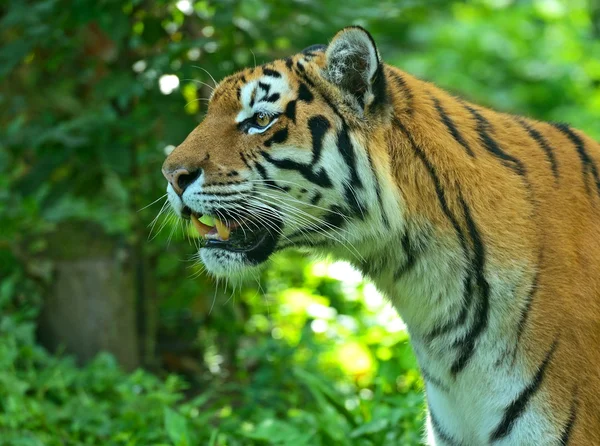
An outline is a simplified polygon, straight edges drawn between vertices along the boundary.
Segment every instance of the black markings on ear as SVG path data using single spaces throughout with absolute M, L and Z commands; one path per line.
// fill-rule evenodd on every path
M 295 100 L 291 100 L 293 101 L 288 102 L 284 115 L 293 122 L 296 123 L 296 107 L 297 101 Z
M 304 83 L 300 83 L 299 89 L 298 92 L 298 100 L 300 100 L 309 103 L 314 99 L 314 97 L 312 93 Z
M 276 131 L 269 139 L 264 142 L 265 147 L 271 147 L 273 143 L 274 144 L 278 144 L 282 143 L 286 141 L 288 137 L 288 129 L 286 126 L 286 128 Z
M 263 71 L 264 75 L 276 78 L 281 78 L 281 73 L 275 70 L 267 68 L 263 68 Z

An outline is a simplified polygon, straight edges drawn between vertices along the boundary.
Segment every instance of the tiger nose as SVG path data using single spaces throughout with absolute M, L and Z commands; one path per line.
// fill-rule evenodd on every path
M 198 169 L 190 172 L 190 171 L 184 168 L 178 168 L 170 171 L 163 168 L 162 170 L 163 174 L 178 195 L 181 196 L 189 185 L 193 183 L 201 174 L 201 169 Z

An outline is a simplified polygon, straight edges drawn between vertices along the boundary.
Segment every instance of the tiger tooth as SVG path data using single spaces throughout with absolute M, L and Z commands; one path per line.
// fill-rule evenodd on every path
M 215 220 L 217 231 L 219 235 L 222 240 L 227 241 L 229 238 L 230 234 L 230 230 L 225 223 L 218 219 L 215 219 Z
M 200 222 L 196 216 L 192 214 L 191 216 L 191 220 L 196 229 L 199 233 L 201 237 L 204 237 L 212 228 L 204 223 Z

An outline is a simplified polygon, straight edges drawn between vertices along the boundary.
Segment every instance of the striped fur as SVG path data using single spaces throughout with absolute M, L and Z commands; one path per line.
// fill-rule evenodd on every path
M 275 252 L 290 247 L 303 247 L 351 261 L 390 298 L 407 324 L 425 380 L 429 410 L 427 439 L 434 445 L 600 445 L 600 144 L 565 124 L 550 124 L 500 113 L 460 100 L 432 85 L 382 63 L 371 36 L 361 28 L 342 29 L 327 47 L 314 46 L 290 58 L 236 73 L 220 83 L 211 98 L 207 117 L 166 160 L 165 169 L 201 169 L 201 174 L 180 198 L 168 187 L 171 205 L 180 213 L 184 205 L 202 214 L 230 213 L 263 199 L 277 215 Z M 209 272 L 230 276 L 251 270 L 271 255 L 253 258 L 229 251 L 200 249 L 200 255 Z M 245 122 L 260 110 L 275 118 L 262 134 L 247 130 Z

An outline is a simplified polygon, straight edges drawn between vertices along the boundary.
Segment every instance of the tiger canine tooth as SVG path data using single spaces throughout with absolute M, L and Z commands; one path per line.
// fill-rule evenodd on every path
M 225 241 L 229 239 L 230 233 L 230 229 L 226 226 L 227 225 L 218 219 L 215 219 L 215 220 L 217 231 L 221 239 Z
M 196 216 L 192 214 L 191 216 L 191 220 L 197 231 L 199 232 L 200 236 L 204 237 L 204 236 L 213 228 L 199 221 L 197 217 Z

